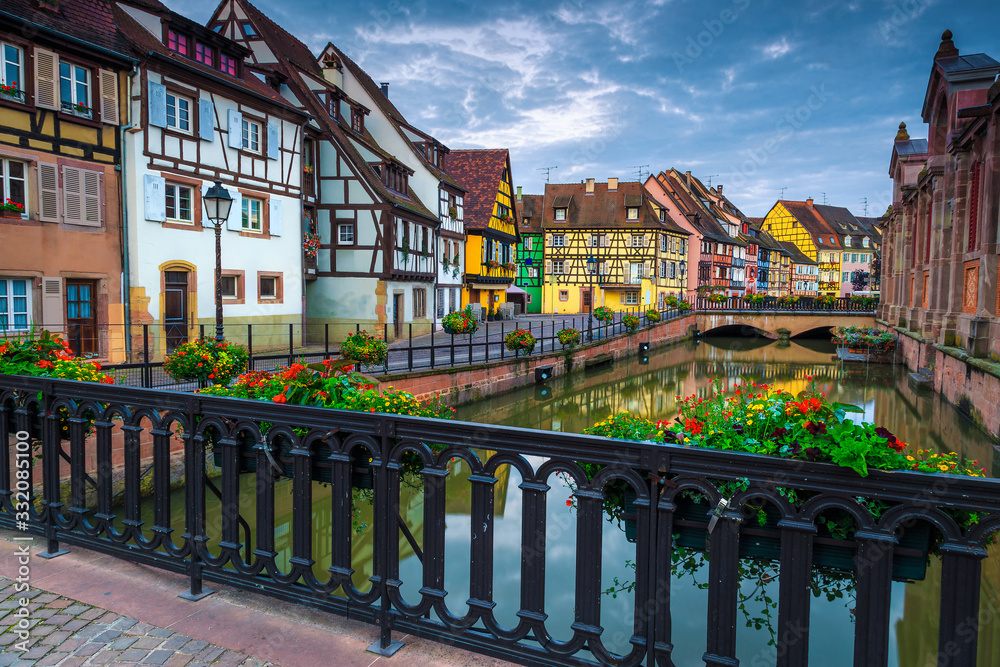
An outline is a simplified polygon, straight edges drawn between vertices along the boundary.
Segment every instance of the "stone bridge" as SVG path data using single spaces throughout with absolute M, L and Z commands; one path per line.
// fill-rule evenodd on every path
M 873 312 L 856 311 L 826 311 L 820 310 L 770 311 L 738 310 L 719 310 L 697 311 L 696 318 L 698 332 L 703 335 L 713 333 L 721 335 L 727 333 L 745 335 L 756 333 L 769 338 L 779 338 L 784 329 L 788 331 L 787 337 L 793 337 L 808 333 L 826 331 L 838 326 L 875 326 L 875 317 Z

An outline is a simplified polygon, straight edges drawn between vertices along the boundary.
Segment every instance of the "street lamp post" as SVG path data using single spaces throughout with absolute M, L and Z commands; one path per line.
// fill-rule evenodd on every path
M 685 260 L 681 260 L 679 264 L 681 279 L 682 300 L 685 300 L 687 287 L 686 286 L 686 270 L 687 266 Z
M 233 203 L 233 199 L 230 194 L 222 185 L 220 180 L 216 180 L 214 185 L 210 187 L 203 197 L 207 218 L 214 224 L 215 230 L 215 297 L 216 341 L 220 342 L 224 340 L 223 319 L 221 257 L 221 230 L 223 222 L 227 220 Z
M 597 262 L 595 256 L 590 256 L 587 261 L 589 280 L 589 284 L 588 289 L 590 293 L 589 297 L 588 338 L 588 342 L 593 340 L 592 334 L 594 306 L 594 293 L 593 289 L 594 277 L 596 270 Z

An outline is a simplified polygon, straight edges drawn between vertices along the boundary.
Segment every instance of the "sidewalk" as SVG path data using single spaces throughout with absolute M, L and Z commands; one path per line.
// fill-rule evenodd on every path
M 48 561 L 35 555 L 45 547 L 42 540 L 36 537 L 30 551 L 30 593 L 15 593 L 11 579 L 17 577 L 17 559 L 13 532 L 0 532 L 0 665 L 57 665 L 61 667 L 112 664 L 167 665 L 171 667 L 213 665 L 240 667 L 335 665 L 369 667 L 375 665 L 499 667 L 508 663 L 411 636 L 393 635 L 405 645 L 395 656 L 386 659 L 365 651 L 378 637 L 377 627 L 275 599 L 206 582 L 217 593 L 195 603 L 176 597 L 187 589 L 186 577 L 75 547 L 67 554 Z M 20 597 L 29 597 L 32 620 L 27 652 L 14 651 L 13 644 L 20 640 L 9 628 L 18 621 L 12 614 Z

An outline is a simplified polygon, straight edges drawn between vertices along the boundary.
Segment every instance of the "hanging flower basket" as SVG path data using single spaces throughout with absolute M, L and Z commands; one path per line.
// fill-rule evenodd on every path
M 558 331 L 556 335 L 561 344 L 565 347 L 571 348 L 580 343 L 581 337 L 581 332 L 575 328 L 566 328 Z
M 660 322 L 661 318 L 660 312 L 655 309 L 649 309 L 645 312 L 648 323 L 654 324 Z
M 445 332 L 454 335 L 472 335 L 477 331 L 479 324 L 473 315 L 471 306 L 467 306 L 464 311 L 458 311 L 450 313 L 442 319 L 442 325 Z
M 637 330 L 640 324 L 640 319 L 637 315 L 628 314 L 623 316 L 622 323 L 625 327 L 629 333 L 633 332 Z
M 246 347 L 226 341 L 217 342 L 213 339 L 200 338 L 180 345 L 164 360 L 163 369 L 175 382 L 186 381 L 196 381 L 204 385 L 227 385 L 238 375 L 246 371 L 249 360 L 249 353 Z
M 376 366 L 384 366 L 388 356 L 386 343 L 363 330 L 347 337 L 341 347 L 340 354 L 343 358 L 355 361 L 363 365 Z
M 607 307 L 602 306 L 594 309 L 592 315 L 597 321 L 603 324 L 610 323 L 614 317 L 614 311 Z
M 321 238 L 318 233 L 308 232 L 303 236 L 303 248 L 307 257 L 311 258 L 315 258 L 321 245 Z
M 830 308 L 836 303 L 837 299 L 834 295 L 830 294 L 824 294 L 818 296 L 814 298 L 813 302 L 814 306 L 822 308 Z
M 506 335 L 504 343 L 507 350 L 514 352 L 519 356 L 522 351 L 529 355 L 533 350 L 536 343 L 536 338 L 531 332 L 526 329 L 520 328 Z

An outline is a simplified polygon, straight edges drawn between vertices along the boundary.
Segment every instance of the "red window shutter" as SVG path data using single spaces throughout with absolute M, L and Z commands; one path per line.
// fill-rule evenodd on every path
M 978 246 L 978 225 L 979 191 L 980 169 L 981 163 L 978 162 L 973 165 L 971 172 L 971 177 L 969 203 L 969 230 L 967 252 L 975 250 Z

